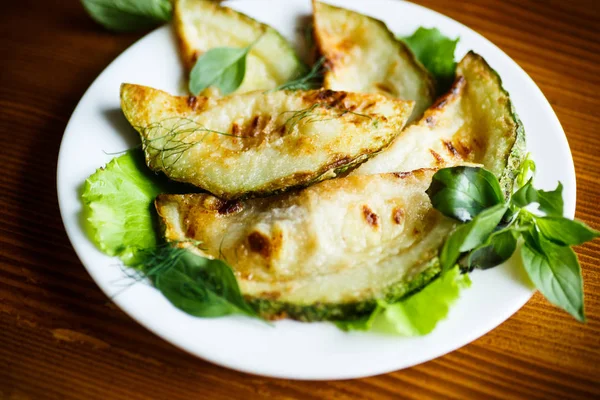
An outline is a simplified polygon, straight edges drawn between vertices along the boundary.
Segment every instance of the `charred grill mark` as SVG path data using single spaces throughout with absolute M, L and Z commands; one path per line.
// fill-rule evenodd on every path
M 329 99 L 335 95 L 335 92 L 332 90 L 326 89 L 327 90 L 322 90 L 317 93 L 315 97 L 316 100 L 324 101 L 331 100 Z
M 425 172 L 429 170 L 428 168 L 420 168 L 412 171 L 400 172 L 396 172 L 390 173 L 394 176 L 398 178 L 403 179 L 412 176 L 417 176 L 421 175 L 422 176 Z
M 241 130 L 238 124 L 237 123 L 233 123 L 231 130 L 232 135 L 236 136 L 240 136 Z
M 330 104 L 331 107 L 336 107 L 342 103 L 347 96 L 347 93 L 343 92 L 341 92 Z
M 459 96 L 462 90 L 466 83 L 464 76 L 459 76 L 455 81 L 449 92 L 448 92 L 437 100 L 430 108 L 433 109 L 440 109 L 444 107 L 448 102 L 452 100 L 456 97 Z
M 375 87 L 385 93 L 393 95 L 394 93 L 394 88 L 387 84 L 388 83 L 380 82 L 379 82 L 374 84 Z
M 450 141 L 443 140 L 444 145 L 445 145 L 448 150 L 453 156 L 458 157 L 460 156 L 459 152 L 457 150 Z
M 248 235 L 248 242 L 250 249 L 254 252 L 258 253 L 265 258 L 269 257 L 271 253 L 270 239 L 261 233 L 256 231 L 255 231 Z
M 450 93 L 455 96 L 459 94 L 466 82 L 466 79 L 462 76 L 458 76 L 450 90 Z
M 438 100 L 432 107 L 432 108 L 436 109 L 440 109 L 444 107 L 447 103 L 449 99 L 447 98 L 450 96 L 446 95 Z
M 412 175 L 412 172 L 394 172 L 393 175 L 398 178 L 403 179 L 407 177 Z
M 404 219 L 404 216 L 405 214 L 403 209 L 399 207 L 397 207 L 393 209 L 392 214 L 392 220 L 397 224 L 401 224 Z
M 471 154 L 472 150 L 468 145 L 459 140 L 459 141 L 454 142 L 453 145 L 459 153 L 462 158 L 466 158 Z
M 351 158 L 346 156 L 336 160 L 330 164 L 328 169 L 333 169 L 349 164 L 352 160 Z
M 259 117 L 258 115 L 254 117 L 250 124 L 249 129 L 250 131 L 254 131 L 258 128 L 260 120 L 260 115 Z
M 197 97 L 195 96 L 190 95 L 187 100 L 187 103 L 189 107 L 193 110 L 196 110 L 197 104 Z
M 369 225 L 374 228 L 377 228 L 379 224 L 379 216 L 366 205 L 363 205 L 362 208 L 363 216 L 368 225 Z
M 439 165 L 444 163 L 444 159 L 435 151 L 433 149 L 429 149 L 429 150 L 431 154 L 434 158 L 436 160 L 436 164 L 438 164 Z
M 186 237 L 190 238 L 194 238 L 196 233 L 195 225 L 191 223 L 191 222 L 189 218 L 186 218 L 184 221 L 186 227 L 187 225 L 186 233 Z
M 243 205 L 242 203 L 238 201 L 233 200 L 231 201 L 226 201 L 219 207 L 218 212 L 221 215 L 227 215 L 235 213 L 237 213 L 243 210 Z
M 213 196 L 207 196 L 203 199 L 202 204 L 203 208 L 207 210 L 213 211 L 217 211 L 226 203 L 225 201 Z

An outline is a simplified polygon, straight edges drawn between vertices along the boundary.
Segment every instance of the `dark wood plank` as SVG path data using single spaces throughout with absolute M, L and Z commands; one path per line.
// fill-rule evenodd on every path
M 547 303 L 539 294 L 500 327 L 464 348 L 420 366 L 377 377 L 350 381 L 302 382 L 257 377 L 220 368 L 186 354 L 154 336 L 121 312 L 100 292 L 77 259 L 66 238 L 57 207 L 55 172 L 59 143 L 70 114 L 86 89 L 107 64 L 143 34 L 114 35 L 100 29 L 86 16 L 78 1 L 50 2 L 23 0 L 4 4 L 0 19 L 0 45 L 3 54 L 0 69 L 0 132 L 3 144 L 3 172 L 0 177 L 0 398 L 19 399 L 63 398 L 67 399 L 236 398 L 327 399 L 466 398 L 600 398 L 600 240 L 577 248 L 584 272 L 588 323 L 582 326 Z M 420 4 L 450 16 L 490 38 L 532 76 L 552 104 L 568 136 L 577 171 L 578 218 L 600 230 L 600 112 L 600 38 L 600 7 L 597 1 L 481 0 L 460 1 L 418 0 Z

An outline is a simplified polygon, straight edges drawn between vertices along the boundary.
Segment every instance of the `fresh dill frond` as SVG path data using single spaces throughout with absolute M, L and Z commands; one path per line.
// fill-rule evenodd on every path
M 273 91 L 284 90 L 306 90 L 315 89 L 321 87 L 321 83 L 322 83 L 325 58 L 321 57 L 313 66 L 309 72 L 305 75 L 301 77 L 287 82 L 273 89 Z
M 162 165 L 167 171 L 177 164 L 185 152 L 202 143 L 209 134 L 216 134 L 229 137 L 240 138 L 244 138 L 230 133 L 209 129 L 202 125 L 192 119 L 180 117 L 171 117 L 144 127 L 136 127 L 136 129 L 145 132 L 145 136 L 149 137 L 153 136 L 153 139 L 142 139 L 143 148 L 152 150 L 158 153 L 154 158 L 159 157 Z M 198 138 L 194 138 L 199 133 L 205 133 Z M 158 135 L 153 134 L 152 130 L 156 130 Z

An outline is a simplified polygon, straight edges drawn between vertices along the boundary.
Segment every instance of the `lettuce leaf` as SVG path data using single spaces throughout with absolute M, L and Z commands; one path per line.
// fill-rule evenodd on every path
M 470 286 L 471 282 L 467 274 L 461 274 L 458 267 L 454 267 L 436 279 L 420 291 L 398 302 L 392 304 L 379 300 L 376 309 L 369 315 L 353 321 L 336 321 L 336 325 L 343 330 L 368 330 L 406 336 L 418 336 L 428 334 L 434 329 L 438 322 L 446 318 L 450 307 L 459 297 L 461 290 Z
M 444 93 L 452 85 L 455 75 L 456 63 L 454 59 L 454 54 L 459 38 L 451 39 L 445 36 L 436 28 L 428 28 L 420 27 L 410 36 L 402 39 L 410 48 L 421 63 L 426 67 L 436 80 L 438 94 Z
M 139 262 L 138 250 L 155 247 L 158 241 L 153 202 L 156 196 L 165 190 L 164 184 L 144 165 L 143 156 L 140 151 L 129 151 L 123 155 L 113 159 L 105 167 L 99 169 L 85 181 L 82 193 L 82 198 L 84 206 L 83 212 L 91 238 L 98 248 L 107 255 L 119 257 L 125 265 L 133 266 Z

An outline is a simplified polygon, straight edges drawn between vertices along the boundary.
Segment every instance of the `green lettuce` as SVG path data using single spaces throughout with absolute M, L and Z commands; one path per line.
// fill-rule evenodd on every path
M 82 198 L 84 206 L 83 213 L 91 238 L 98 248 L 107 255 L 119 257 L 125 265 L 133 266 L 139 262 L 138 252 L 143 249 L 156 247 L 158 241 L 155 216 L 153 203 L 156 196 L 165 190 L 164 186 L 156 176 L 145 166 L 141 152 L 137 151 L 129 151 L 123 155 L 113 159 L 105 167 L 99 169 L 85 181 L 82 193 Z
M 470 286 L 471 282 L 467 274 L 461 274 L 458 267 L 454 267 L 433 281 L 418 292 L 398 302 L 388 303 L 379 299 L 377 306 L 373 312 L 364 318 L 351 321 L 337 321 L 335 325 L 344 330 L 369 330 L 377 332 L 396 334 L 406 336 L 418 336 L 428 334 L 434 329 L 438 322 L 446 318 L 451 305 L 459 298 L 461 290 Z
M 407 37 L 401 38 L 410 48 L 420 62 L 426 67 L 436 80 L 438 94 L 442 93 L 448 90 L 452 84 L 455 76 L 456 64 L 454 58 L 454 54 L 459 38 L 451 39 L 445 36 L 436 28 L 427 28 L 419 27 L 411 36 Z

